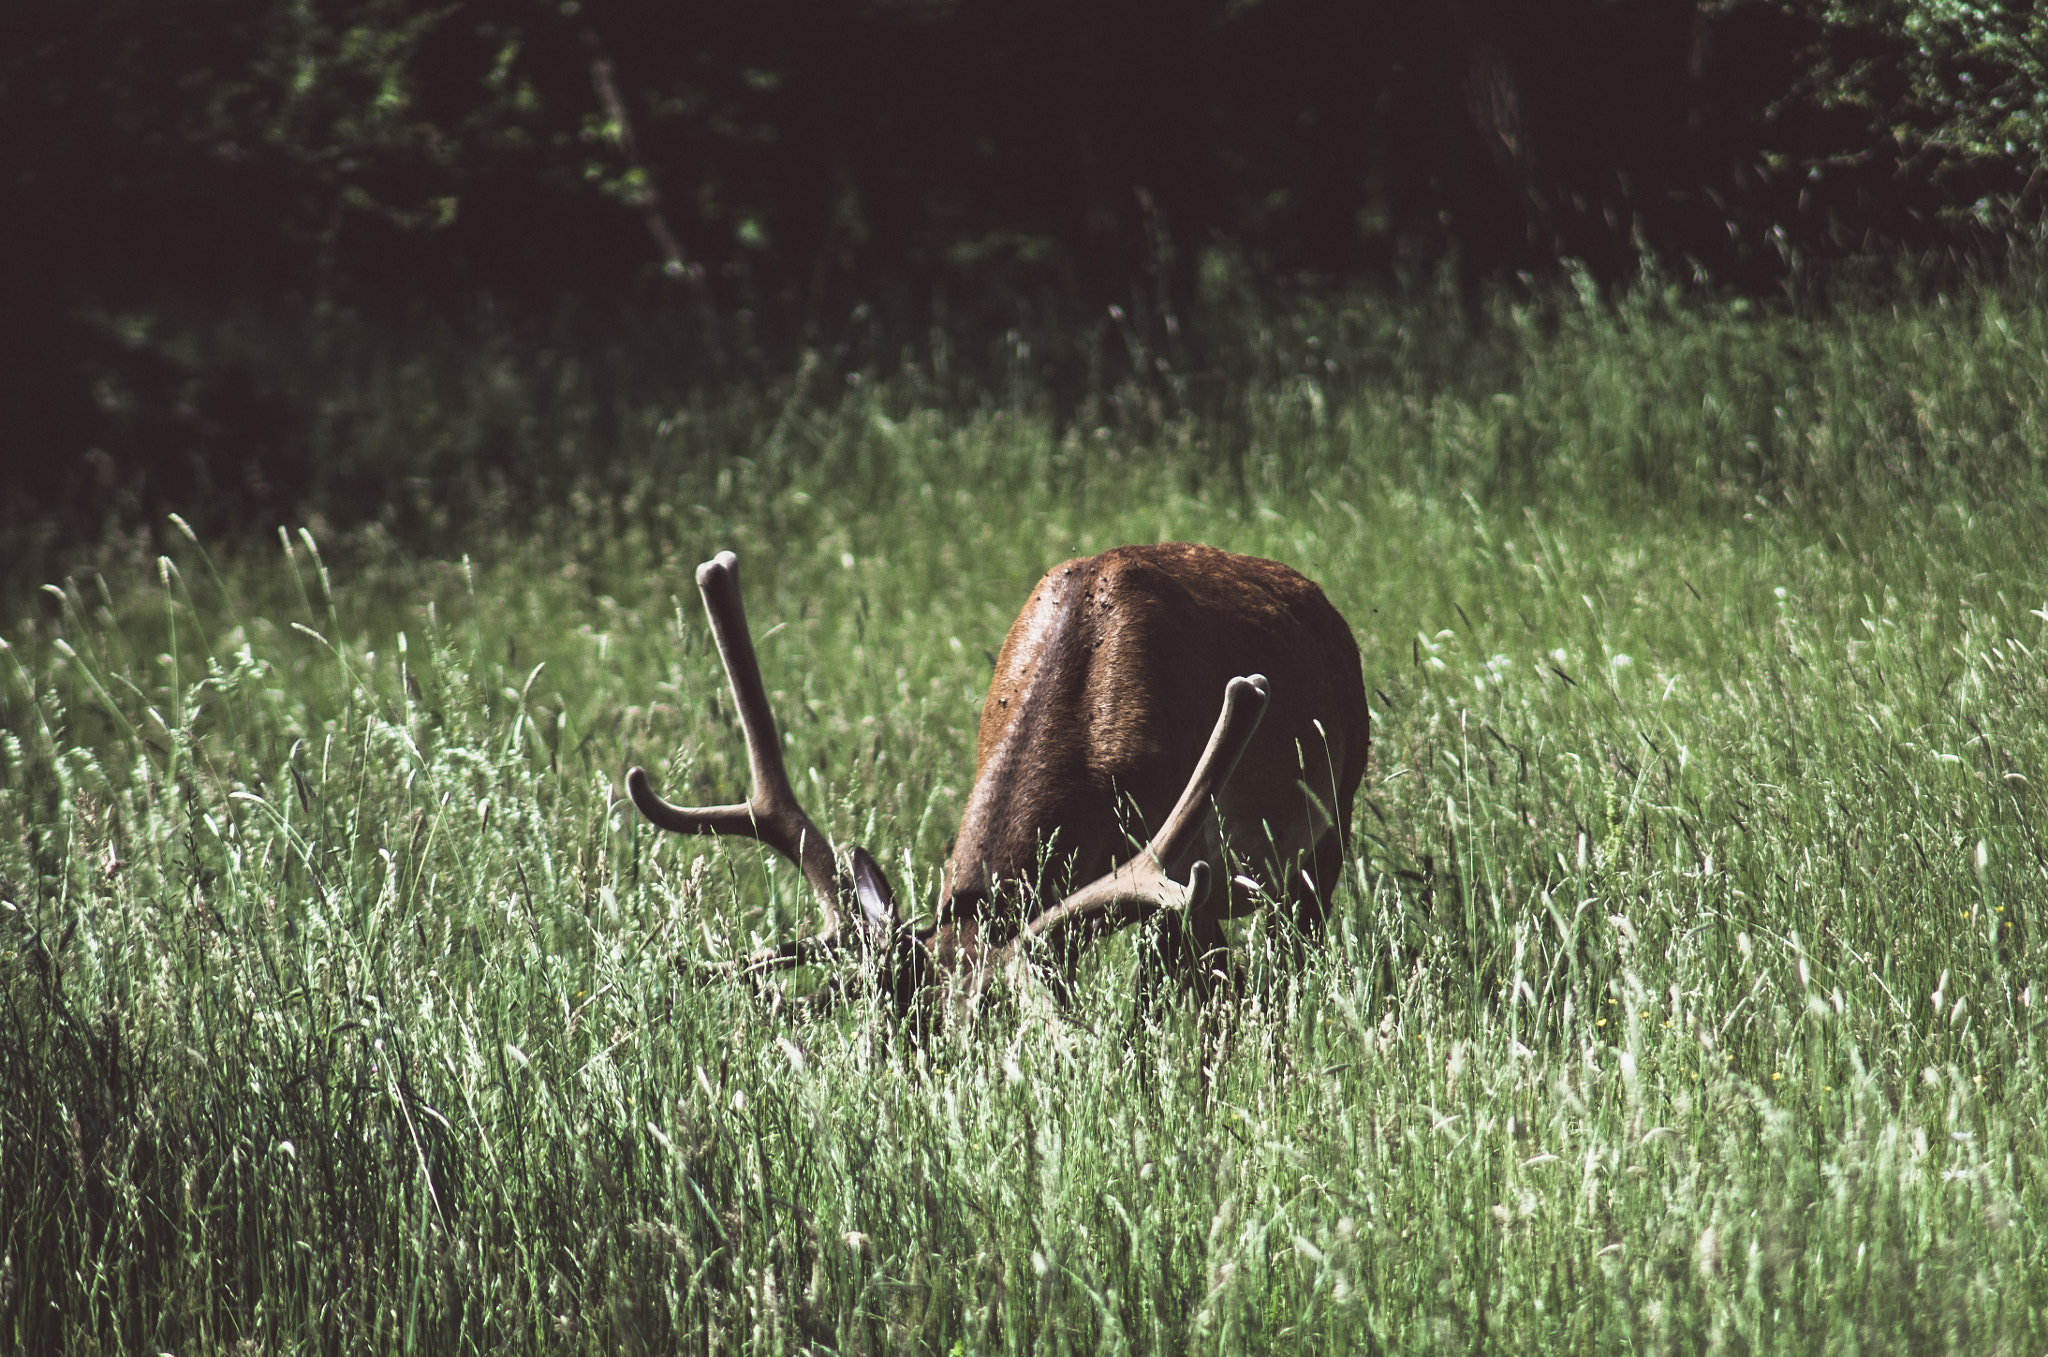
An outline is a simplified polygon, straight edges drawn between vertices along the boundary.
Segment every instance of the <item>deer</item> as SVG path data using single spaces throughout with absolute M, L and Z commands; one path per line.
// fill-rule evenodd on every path
M 626 772 L 627 794 L 651 824 L 680 834 L 752 837 L 794 863 L 817 901 L 818 931 L 753 953 L 732 968 L 751 976 L 861 955 L 880 960 L 878 983 L 905 1009 L 936 989 L 974 996 L 1029 957 L 1065 980 L 1090 942 L 1149 919 L 1176 915 L 1183 926 L 1159 928 L 1160 972 L 1200 986 L 1229 955 L 1225 922 L 1263 908 L 1284 907 L 1303 940 L 1318 935 L 1348 847 L 1352 804 L 1365 770 L 1371 731 L 1359 650 L 1347 623 L 1315 584 L 1285 565 L 1194 543 L 1124 546 L 1056 566 L 1041 578 L 1003 641 L 980 719 L 975 773 L 929 926 L 913 929 L 904 921 L 884 872 L 863 847 L 839 853 L 795 797 L 748 628 L 734 553 L 723 550 L 695 574 L 744 735 L 754 789 L 746 803 L 688 809 L 663 800 L 638 765 Z M 1221 879 L 1226 853 L 1257 871 Z

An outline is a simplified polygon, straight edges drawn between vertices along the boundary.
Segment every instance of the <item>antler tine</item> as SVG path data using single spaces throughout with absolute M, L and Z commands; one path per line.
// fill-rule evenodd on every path
M 792 964 L 836 945 L 841 926 L 839 904 L 844 884 L 829 841 L 799 805 L 784 765 L 779 738 L 746 621 L 735 553 L 723 551 L 698 567 L 696 578 L 737 706 L 748 752 L 754 790 L 747 803 L 701 808 L 678 807 L 664 800 L 652 788 L 643 769 L 634 766 L 625 777 L 630 798 L 653 824 L 675 833 L 749 836 L 782 853 L 799 867 L 820 904 L 824 920 L 820 934 L 755 957 L 749 964 Z
M 1142 852 L 1027 922 L 1018 937 L 1002 950 L 982 973 L 976 988 L 984 987 L 993 975 L 1004 971 L 1021 952 L 1062 929 L 1093 921 L 1107 921 L 1117 927 L 1172 909 L 1198 907 L 1206 897 L 1212 872 L 1207 862 L 1193 862 L 1186 885 L 1174 882 L 1169 871 L 1193 852 L 1204 814 L 1229 779 L 1264 714 L 1268 693 L 1267 679 L 1257 674 L 1228 681 L 1222 709 L 1206 748 L 1173 810 Z

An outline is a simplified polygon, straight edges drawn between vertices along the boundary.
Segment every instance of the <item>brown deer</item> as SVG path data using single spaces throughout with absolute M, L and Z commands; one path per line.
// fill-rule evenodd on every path
M 1179 912 L 1185 927 L 1163 929 L 1160 944 L 1170 970 L 1200 974 L 1225 942 L 1223 923 L 1273 897 L 1287 902 L 1297 927 L 1313 935 L 1341 871 L 1353 799 L 1366 765 L 1370 726 L 1358 649 L 1347 625 L 1316 585 L 1286 566 L 1197 544 L 1125 546 L 1056 567 L 1041 580 L 1006 636 L 981 717 L 976 774 L 930 928 L 906 929 L 880 868 L 855 847 L 844 864 L 794 796 L 744 616 L 734 554 L 723 551 L 696 574 L 737 705 L 755 786 L 749 803 L 688 810 L 662 800 L 638 766 L 625 775 L 630 797 L 654 825 L 681 833 L 749 835 L 782 853 L 801 869 L 821 908 L 821 931 L 748 958 L 749 974 L 865 950 L 883 960 L 890 987 L 905 1004 L 942 979 L 976 992 L 1028 950 L 1043 952 L 1064 972 L 1088 940 L 1161 913 Z M 1211 881 L 1225 847 L 1261 873 Z

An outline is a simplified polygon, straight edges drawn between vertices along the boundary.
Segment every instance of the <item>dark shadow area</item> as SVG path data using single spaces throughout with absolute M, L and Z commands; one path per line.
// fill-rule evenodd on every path
M 345 523 L 412 499 L 447 505 L 478 485 L 543 490 L 563 465 L 603 471 L 630 409 L 740 398 L 785 434 L 787 410 L 837 399 L 818 384 L 897 379 L 930 405 L 970 409 L 1037 403 L 1057 432 L 1197 426 L 1216 459 L 1240 462 L 1249 436 L 1234 415 L 1246 385 L 1314 369 L 1270 352 L 1273 317 L 1363 289 L 1430 313 L 1435 335 L 1482 333 L 1502 297 L 1673 280 L 1699 298 L 1751 297 L 1788 310 L 1994 272 L 2040 225 L 2046 83 L 2025 14 L 1851 4 L 1453 0 L 1442 3 L 891 0 L 862 7 L 791 0 L 732 6 L 361 0 L 319 7 L 235 0 L 195 10 L 88 0 L 0 16 L 0 215 L 15 268 L 0 289 L 0 407 L 10 454 L 0 516 L 13 543 L 88 539 L 181 514 L 205 532 L 321 514 Z M 575 414 L 488 414 L 456 439 L 405 402 L 451 402 L 465 375 L 418 365 L 390 392 L 337 393 L 298 376 L 354 361 L 334 347 L 375 333 L 471 346 L 523 335 L 492 380 L 577 386 L 590 397 Z M 1364 365 L 1468 365 L 1400 335 L 1347 341 Z M 729 438 L 698 439 L 690 457 L 750 455 L 738 421 Z M 645 352 L 617 379 L 588 372 L 638 344 Z M 192 342 L 225 323 L 237 342 Z M 265 345 L 292 349 L 296 376 Z

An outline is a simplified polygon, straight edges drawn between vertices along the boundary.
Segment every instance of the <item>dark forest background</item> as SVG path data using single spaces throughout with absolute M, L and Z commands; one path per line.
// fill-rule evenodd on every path
M 165 344 L 166 317 L 370 315 L 400 329 L 475 306 L 679 318 L 677 385 L 757 381 L 847 329 L 918 345 L 1004 334 L 1031 344 L 1053 384 L 1102 382 L 1102 363 L 1217 368 L 1215 315 L 1242 301 L 1362 287 L 1426 292 L 1445 307 L 1563 275 L 1605 288 L 1652 274 L 1697 289 L 1821 307 L 1833 296 L 1992 267 L 2033 235 L 2048 197 L 2048 20 L 2033 6 L 1922 0 L 1447 0 L 1423 5 L 1354 0 L 755 0 L 731 4 L 534 0 L 73 0 L 0 10 L 0 178 L 8 258 L 0 289 L 0 401 L 15 467 L 4 493 L 9 514 L 70 513 L 112 485 L 156 480 L 161 498 L 288 506 L 310 480 L 296 431 L 310 415 L 250 367 Z M 1108 317 L 1137 341 L 1087 351 L 1063 340 Z

